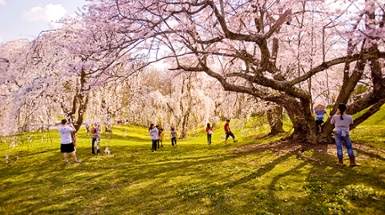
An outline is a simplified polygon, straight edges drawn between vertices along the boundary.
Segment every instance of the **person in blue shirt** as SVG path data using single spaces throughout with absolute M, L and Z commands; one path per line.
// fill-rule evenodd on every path
M 324 106 L 322 104 L 318 104 L 316 109 L 315 112 L 316 120 L 315 120 L 319 134 L 320 133 L 322 132 L 322 125 L 324 122 L 324 117 L 325 113 L 329 118 L 331 116 L 328 114 L 324 108 Z

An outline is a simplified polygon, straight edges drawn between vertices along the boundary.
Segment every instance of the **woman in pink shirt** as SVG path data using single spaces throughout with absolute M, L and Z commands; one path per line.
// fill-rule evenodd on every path
M 207 123 L 206 129 L 207 137 L 207 142 L 209 146 L 211 144 L 211 140 L 213 132 L 213 129 L 210 124 L 211 123 Z

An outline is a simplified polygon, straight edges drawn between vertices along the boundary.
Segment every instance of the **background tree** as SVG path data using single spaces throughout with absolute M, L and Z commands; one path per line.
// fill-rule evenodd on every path
M 12 93 L 8 93 L 7 97 L 9 103 L 20 106 L 12 109 L 15 113 L 9 115 L 15 116 L 23 114 L 31 117 L 22 120 L 26 122 L 35 122 L 33 117 L 37 117 L 42 121 L 46 122 L 47 114 L 45 108 L 51 110 L 56 114 L 49 114 L 48 116 L 54 116 L 56 121 L 58 116 L 65 116 L 70 119 L 78 130 L 82 124 L 87 107 L 90 93 L 92 89 L 98 89 L 108 82 L 113 81 L 123 76 L 127 77 L 132 70 L 126 70 L 121 68 L 125 65 L 131 65 L 130 55 L 126 53 L 126 47 L 116 48 L 113 38 L 115 33 L 103 32 L 87 28 L 78 19 L 74 22 L 70 22 L 62 28 L 54 31 L 43 32 L 37 39 L 27 44 L 20 51 L 21 55 L 9 64 L 8 71 L 3 71 L 7 76 L 7 85 L 12 88 Z M 5 102 L 1 107 L 7 107 Z M 29 107 L 21 109 L 24 105 Z M 122 60 L 126 64 L 121 64 Z
M 4 108 L 3 114 L 8 116 L 3 118 L 2 122 L 4 126 L 2 130 L 3 134 L 12 134 L 17 130 L 21 131 L 38 130 L 36 129 L 44 130 L 52 123 L 56 121 L 55 114 L 57 110 L 52 100 L 50 100 L 50 94 L 47 90 L 50 81 L 55 82 L 54 80 L 59 78 L 55 72 L 50 73 L 49 69 L 55 62 L 54 60 L 48 64 L 46 68 L 37 63 L 42 58 L 32 55 L 33 49 L 33 43 L 25 40 L 16 40 L 8 43 L 2 46 L 2 55 L 9 60 L 9 65 L 6 70 L 2 70 L 3 81 L 2 85 L 5 86 L 0 104 L 1 107 Z M 48 48 L 46 51 L 49 52 Z

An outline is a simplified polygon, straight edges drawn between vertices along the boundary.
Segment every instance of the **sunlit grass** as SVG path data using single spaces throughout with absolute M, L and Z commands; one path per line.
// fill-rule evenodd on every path
M 352 136 L 354 141 L 364 143 L 380 149 L 385 150 L 385 105 L 380 108 L 382 109 L 370 117 L 364 122 L 357 127 L 357 128 L 352 131 Z
M 97 156 L 91 154 L 91 138 L 82 129 L 78 135 L 77 154 L 82 163 L 65 165 L 59 150 L 59 134 L 55 130 L 44 133 L 25 134 L 15 137 L 2 139 L 0 145 L 1 166 L 0 171 L 0 214 L 347 214 L 385 214 L 383 203 L 385 199 L 385 153 L 377 143 L 383 139 L 382 126 L 372 127 L 364 125 L 353 132 L 353 140 L 361 144 L 356 145 L 357 160 L 364 166 L 352 168 L 336 166 L 335 146 L 331 145 L 322 145 L 320 149 L 308 149 L 302 153 L 309 157 L 322 161 L 322 164 L 298 157 L 296 145 L 285 143 L 273 143 L 283 136 L 266 136 L 268 130 L 265 126 L 259 127 L 258 121 L 251 119 L 247 121 L 232 121 L 231 126 L 239 142 L 233 143 L 230 139 L 226 145 L 223 138 L 223 123 L 218 124 L 214 131 L 212 146 L 207 145 L 204 125 L 192 133 L 184 140 L 178 140 L 177 147 L 172 147 L 167 130 L 162 148 L 152 154 L 147 128 L 134 126 L 115 125 L 112 134 L 103 133 L 101 138 L 102 154 Z M 113 154 L 107 156 L 103 151 L 107 145 Z M 361 143 L 371 138 L 370 147 Z M 8 164 L 4 161 L 8 153 Z

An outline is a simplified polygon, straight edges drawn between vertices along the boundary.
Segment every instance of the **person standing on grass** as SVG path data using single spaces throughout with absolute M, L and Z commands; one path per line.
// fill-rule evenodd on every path
M 152 152 L 155 152 L 157 148 L 158 137 L 159 133 L 158 128 L 153 125 L 155 124 L 151 124 L 149 128 L 149 131 L 152 142 Z
M 71 133 L 76 131 L 72 124 L 68 124 L 66 119 L 62 119 L 64 120 L 61 120 L 61 124 L 59 125 L 58 130 L 60 132 L 61 140 L 61 151 L 63 154 L 65 164 L 69 164 L 68 157 L 67 153 L 71 153 L 74 160 L 74 163 L 80 163 L 79 159 L 78 161 L 77 159 L 72 138 Z
M 171 129 L 170 135 L 171 133 L 171 142 L 172 146 L 176 146 L 177 142 L 176 138 L 177 134 L 177 133 L 174 128 L 173 126 Z
M 206 130 L 207 138 L 207 142 L 209 146 L 211 143 L 212 136 L 213 132 L 213 128 L 211 127 L 210 123 L 207 123 Z
M 157 128 L 158 132 L 158 138 L 156 142 L 157 142 L 157 149 L 161 148 L 160 147 L 160 138 L 159 140 L 160 136 L 160 132 L 161 133 L 160 129 L 158 125 L 154 126 Z
M 235 137 L 231 130 L 229 125 L 230 121 L 230 119 L 227 119 L 225 124 L 224 127 L 225 132 L 226 136 L 225 139 L 225 143 L 227 143 L 227 139 L 231 136 L 233 138 L 233 142 L 237 142 L 237 140 L 235 140 Z
M 101 130 L 99 125 L 95 123 L 95 125 L 91 128 L 92 140 L 92 154 L 95 154 L 95 142 L 100 141 L 100 134 Z
M 159 137 L 158 144 L 161 144 L 160 145 L 160 147 L 163 148 L 163 143 L 162 145 L 164 137 L 164 133 L 163 130 L 164 132 L 163 128 L 158 128 L 159 130 Z M 158 145 L 158 146 L 159 149 L 159 145 Z
M 325 107 L 321 104 L 319 104 L 318 103 L 317 108 L 314 113 L 316 116 L 316 121 L 315 121 L 317 126 L 318 132 L 321 133 L 322 131 L 322 125 L 324 122 L 324 117 L 325 113 L 329 118 L 330 116 L 326 111 L 324 108 Z
M 339 160 L 338 165 L 342 166 L 343 164 L 343 156 L 342 141 L 344 142 L 350 159 L 350 167 L 358 166 L 362 165 L 360 164 L 355 162 L 355 156 L 352 145 L 352 142 L 350 138 L 349 130 L 349 126 L 354 123 L 353 122 L 352 117 L 353 116 L 345 114 L 346 106 L 346 105 L 342 103 L 338 105 L 338 109 L 335 115 L 332 116 L 331 123 L 335 125 L 335 129 L 334 134 L 337 151 L 337 155 L 338 159 Z

